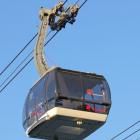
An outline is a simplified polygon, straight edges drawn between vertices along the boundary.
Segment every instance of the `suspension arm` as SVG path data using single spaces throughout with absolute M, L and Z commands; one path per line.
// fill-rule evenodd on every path
M 46 34 L 49 26 L 53 30 L 59 31 L 63 28 L 65 28 L 66 23 L 74 24 L 73 23 L 75 22 L 75 18 L 77 15 L 79 8 L 77 5 L 70 6 L 65 12 L 64 5 L 64 3 L 63 2 L 59 2 L 54 8 L 50 9 L 50 10 L 45 8 L 41 8 L 39 16 L 40 16 L 41 22 L 40 28 L 39 30 L 38 37 L 35 49 L 34 50 L 34 57 L 36 66 L 39 73 L 41 77 L 47 72 L 49 68 L 47 62 L 46 63 L 45 58 L 44 47 Z
M 48 27 L 48 23 L 49 17 L 47 14 L 48 14 L 48 10 L 47 12 L 46 10 L 42 8 L 40 12 L 40 18 L 42 23 L 41 24 L 38 36 L 38 38 L 34 52 L 34 57 L 36 66 L 38 71 L 40 75 L 41 76 L 45 74 L 48 69 L 48 66 L 46 61 L 45 61 L 44 46 L 45 38 Z

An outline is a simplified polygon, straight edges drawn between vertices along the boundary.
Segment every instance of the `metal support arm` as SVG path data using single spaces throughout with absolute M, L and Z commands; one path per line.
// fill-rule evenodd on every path
M 34 51 L 34 56 L 37 69 L 40 75 L 41 76 L 45 74 L 48 69 L 48 66 L 45 60 L 44 55 L 45 57 L 44 52 L 44 46 L 45 38 L 48 27 L 48 22 L 49 16 L 47 14 L 50 12 L 45 10 L 46 9 L 41 9 L 40 14 L 40 18 L 42 22 L 40 28 L 39 32 L 38 37 L 37 43 Z
M 45 40 L 46 35 L 48 27 L 51 26 L 49 27 L 53 30 L 59 31 L 63 28 L 65 28 L 65 25 L 68 23 L 73 24 L 75 22 L 75 18 L 77 15 L 79 8 L 77 5 L 74 5 L 70 7 L 65 11 L 63 5 L 64 7 L 64 3 L 63 2 L 59 2 L 55 7 L 50 10 L 49 10 L 45 8 L 41 8 L 39 16 L 40 16 L 41 24 L 40 29 L 38 34 L 38 38 L 34 52 L 34 57 L 36 66 L 39 73 L 41 77 L 47 72 L 49 68 L 46 61 L 45 60 L 44 48 Z

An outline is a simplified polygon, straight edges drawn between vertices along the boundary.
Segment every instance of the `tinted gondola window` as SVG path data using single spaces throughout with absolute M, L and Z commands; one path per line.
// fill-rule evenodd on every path
M 107 82 L 105 81 L 103 81 L 104 87 L 104 92 L 106 93 L 105 96 L 106 103 L 111 104 L 111 94 L 109 86 Z
M 37 120 L 36 114 L 36 110 L 35 97 L 36 97 L 33 91 L 30 91 L 29 95 L 28 96 L 27 105 L 27 109 L 28 115 L 27 113 L 28 122 L 28 126 L 29 126 L 36 122 Z
M 45 80 L 43 77 L 35 86 L 32 90 L 34 93 L 35 99 L 34 97 L 35 103 L 35 107 L 36 109 L 34 114 L 36 115 L 38 119 L 45 113 Z
M 83 99 L 83 92 L 82 85 L 81 76 L 79 74 L 67 72 L 58 72 L 57 76 L 58 84 L 58 91 L 60 95 L 68 98 Z
M 27 116 L 27 105 L 26 104 L 27 104 L 27 101 L 25 102 L 25 104 L 24 104 L 23 113 L 22 114 L 23 127 L 24 127 L 25 131 L 28 126 L 27 126 L 27 118 L 29 117 Z M 27 100 L 27 99 L 26 99 Z
M 97 77 L 87 76 L 83 76 L 84 93 L 85 97 L 85 107 L 87 111 L 91 111 L 99 113 L 106 113 L 106 106 L 105 106 L 101 104 L 106 103 L 106 94 L 107 94 L 105 90 L 105 86 L 103 81 L 100 77 L 100 79 L 95 78 Z
M 55 76 L 55 72 L 50 72 L 50 73 L 46 75 L 45 80 L 45 89 L 46 97 L 47 109 L 51 109 L 51 108 L 55 107 L 55 103 L 56 91 L 56 85 Z
M 89 76 L 85 77 L 84 75 L 83 80 L 84 89 L 85 97 L 85 98 L 88 102 L 88 100 L 91 101 L 99 101 L 97 102 L 102 101 L 104 101 L 104 94 L 105 96 L 103 89 L 102 91 L 103 85 L 101 78 L 100 80 L 99 80 L 94 77 L 95 78 L 91 77 L 87 77 Z

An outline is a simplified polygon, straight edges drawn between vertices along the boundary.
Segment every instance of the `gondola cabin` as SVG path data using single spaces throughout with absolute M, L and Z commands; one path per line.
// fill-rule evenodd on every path
M 106 80 L 103 76 L 94 74 L 68 70 L 60 68 L 52 68 L 31 88 L 27 97 L 24 108 L 23 115 L 23 125 L 28 136 L 34 138 L 53 140 L 82 140 L 89 135 L 95 131 L 105 123 L 108 116 L 111 105 L 111 99 L 110 90 Z

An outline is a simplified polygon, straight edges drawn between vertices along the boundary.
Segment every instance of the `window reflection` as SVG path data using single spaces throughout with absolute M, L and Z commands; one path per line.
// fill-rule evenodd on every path
M 58 82 L 59 92 L 61 95 L 61 96 L 65 96 L 69 98 L 74 98 L 83 99 L 83 95 L 82 86 L 80 75 L 72 73 L 64 72 L 59 72 L 57 75 Z
M 99 103 L 103 103 L 105 100 L 105 94 L 104 85 L 102 80 L 100 80 L 90 77 L 85 77 L 83 78 L 84 80 L 84 88 L 85 94 L 84 92 L 85 96 L 85 110 L 87 111 L 99 113 L 106 113 L 106 107 L 102 105 L 99 105 Z

